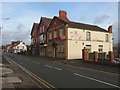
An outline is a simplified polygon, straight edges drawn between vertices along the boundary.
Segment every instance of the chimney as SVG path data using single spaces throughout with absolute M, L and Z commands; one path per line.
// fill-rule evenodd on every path
M 64 20 L 65 21 L 69 21 L 68 17 L 67 19 L 67 15 L 66 11 L 62 10 L 60 10 L 59 13 L 59 18 Z
M 112 33 L 112 26 L 109 26 L 108 28 L 108 32 L 111 33 Z

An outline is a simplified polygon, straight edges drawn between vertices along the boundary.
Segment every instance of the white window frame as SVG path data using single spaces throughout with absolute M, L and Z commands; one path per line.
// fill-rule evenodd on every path
M 109 35 L 107 34 L 105 34 L 105 42 L 109 42 Z
M 86 41 L 91 41 L 91 32 L 86 32 Z
M 99 45 L 98 47 L 98 51 L 99 53 L 103 53 L 103 45 Z
M 91 45 L 86 45 L 86 50 L 89 52 L 87 53 L 91 53 Z

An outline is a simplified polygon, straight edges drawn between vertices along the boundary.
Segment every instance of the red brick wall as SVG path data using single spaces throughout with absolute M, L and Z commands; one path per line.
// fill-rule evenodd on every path
M 48 30 L 48 36 L 50 31 L 49 31 L 50 29 L 56 28 L 56 29 L 52 30 L 52 40 L 54 40 L 54 30 L 56 30 L 57 31 L 57 37 L 56 38 L 60 38 L 60 29 L 61 27 L 65 27 L 64 23 L 58 19 L 54 19 L 50 27 L 49 27 L 49 30 Z M 47 38 L 49 42 L 49 36 Z M 61 27 L 58 26 L 61 26 Z M 56 22 L 56 24 L 55 23 Z M 63 25 L 63 26 L 62 26 Z M 58 28 L 57 27 L 58 27 Z

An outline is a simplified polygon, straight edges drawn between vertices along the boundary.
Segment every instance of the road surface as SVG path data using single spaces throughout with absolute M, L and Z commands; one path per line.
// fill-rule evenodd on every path
M 18 55 L 7 53 L 3 53 L 3 55 L 4 55 L 11 59 L 19 65 L 23 67 L 27 70 L 31 72 L 37 77 L 40 79 L 44 80 L 47 83 L 56 88 L 120 88 L 120 86 L 118 84 L 118 78 L 119 74 L 116 74 L 107 72 L 100 72 L 98 71 L 85 68 L 68 65 L 64 65 L 66 64 L 52 62 L 44 60 L 38 59 L 32 57 L 20 55 Z M 46 88 L 48 88 L 47 85 Z

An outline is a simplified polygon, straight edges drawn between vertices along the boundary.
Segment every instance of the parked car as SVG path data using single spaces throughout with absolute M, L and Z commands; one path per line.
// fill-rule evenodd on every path
M 116 58 L 112 61 L 117 64 L 120 63 L 120 58 Z
M 111 61 L 107 58 L 101 58 L 103 59 L 99 59 L 99 62 L 109 63 Z

